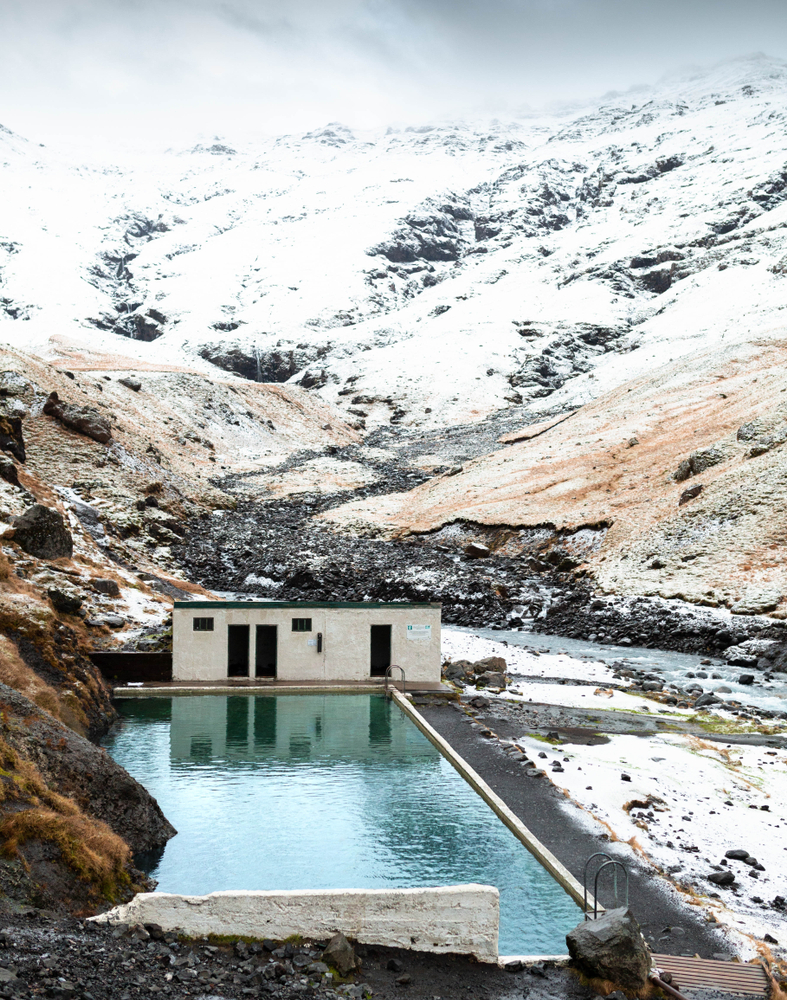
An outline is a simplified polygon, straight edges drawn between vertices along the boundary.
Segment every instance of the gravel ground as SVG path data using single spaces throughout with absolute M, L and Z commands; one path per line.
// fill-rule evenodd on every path
M 414 1000 L 451 1000 L 464 997 L 474 1000 L 521 1000 L 522 996 L 538 1000 L 588 1000 L 595 995 L 566 970 L 544 962 L 509 971 L 458 956 L 441 956 L 377 947 L 357 947 L 362 969 L 345 980 L 331 982 L 319 962 L 322 943 L 309 943 L 180 941 L 173 934 L 149 936 L 144 929 L 109 929 L 31 909 L 24 912 L 0 914 L 0 996 L 70 998 L 77 1000 L 133 1000 L 158 996 L 204 1000 L 239 1000 L 248 997 L 378 998 L 382 1000 L 410 997 Z

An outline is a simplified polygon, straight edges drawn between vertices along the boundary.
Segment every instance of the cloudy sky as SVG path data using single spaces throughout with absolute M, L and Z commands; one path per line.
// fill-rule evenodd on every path
M 312 127 L 336 119 L 359 128 L 472 111 L 498 113 L 565 100 L 579 100 L 657 80 L 662 74 L 691 64 L 706 64 L 759 51 L 787 59 L 787 2 L 783 0 L 499 0 L 0 0 L 0 123 L 35 139 L 146 136 L 155 142 L 164 137 L 219 134 L 229 137 Z

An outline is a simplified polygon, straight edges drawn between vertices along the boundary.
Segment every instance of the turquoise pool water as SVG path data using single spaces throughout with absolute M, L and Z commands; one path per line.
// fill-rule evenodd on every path
M 233 889 L 366 888 L 444 885 L 475 882 L 497 886 L 501 894 L 500 954 L 552 954 L 565 952 L 565 934 L 581 919 L 578 907 L 395 704 L 377 695 L 292 695 L 288 696 L 198 696 L 122 700 L 119 704 L 121 720 L 103 743 L 111 754 L 156 797 L 165 814 L 179 832 L 157 856 L 139 859 L 142 867 L 158 880 L 160 891 L 194 894 Z

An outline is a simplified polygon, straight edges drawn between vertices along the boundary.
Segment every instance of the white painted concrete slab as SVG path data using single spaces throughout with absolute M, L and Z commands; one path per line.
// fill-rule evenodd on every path
M 474 884 L 433 888 L 264 891 L 222 891 L 199 897 L 162 893 L 147 893 L 90 920 L 100 923 L 118 924 L 157 923 L 164 929 L 195 937 L 213 934 L 282 940 L 294 934 L 317 939 L 328 938 L 338 930 L 357 942 L 437 953 L 469 954 L 484 962 L 498 962 L 499 894 L 495 887 Z

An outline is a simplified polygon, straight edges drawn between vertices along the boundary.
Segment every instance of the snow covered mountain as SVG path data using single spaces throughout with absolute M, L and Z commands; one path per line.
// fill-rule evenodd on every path
M 585 401 L 624 380 L 697 349 L 779 334 L 787 293 L 787 64 L 761 56 L 669 78 L 650 90 L 615 96 L 582 110 L 491 122 L 466 121 L 362 135 L 336 123 L 302 136 L 285 136 L 252 146 L 218 141 L 185 149 L 93 157 L 44 148 L 1 130 L 2 208 L 0 215 L 0 339 L 46 357 L 66 359 L 72 354 L 125 355 L 133 363 L 231 371 L 257 381 L 295 381 L 345 408 L 359 427 L 390 423 L 419 426 L 479 420 L 497 409 L 534 402 L 539 409 Z

